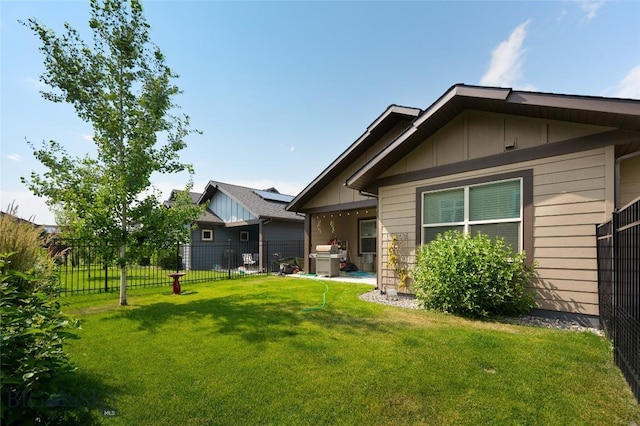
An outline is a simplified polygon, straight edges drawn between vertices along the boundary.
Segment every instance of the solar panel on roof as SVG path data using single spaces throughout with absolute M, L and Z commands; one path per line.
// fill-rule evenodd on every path
M 294 196 L 271 192 L 267 191 L 257 190 L 253 190 L 253 192 L 262 198 L 269 201 L 274 201 L 283 202 L 287 203 L 293 200 Z

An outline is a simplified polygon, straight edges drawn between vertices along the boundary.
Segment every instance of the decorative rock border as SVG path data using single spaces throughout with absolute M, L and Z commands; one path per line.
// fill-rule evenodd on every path
M 521 317 L 505 318 L 497 320 L 500 322 L 520 325 L 553 328 L 561 330 L 567 330 L 579 332 L 590 332 L 600 336 L 604 335 L 603 331 L 599 329 L 585 326 L 575 321 L 565 321 L 558 319 L 546 318 L 535 316 L 525 316 Z M 421 309 L 418 305 L 417 300 L 413 297 L 402 295 L 395 297 L 389 297 L 385 294 L 381 294 L 380 290 L 374 290 L 369 292 L 361 294 L 359 297 L 361 300 L 408 309 Z

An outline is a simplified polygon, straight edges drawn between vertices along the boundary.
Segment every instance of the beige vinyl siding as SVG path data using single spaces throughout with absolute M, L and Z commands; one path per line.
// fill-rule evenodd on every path
M 380 188 L 378 203 L 378 217 L 379 221 L 378 232 L 378 239 L 379 255 L 377 260 L 378 286 L 382 288 L 395 285 L 397 277 L 394 271 L 388 267 L 388 243 L 392 234 L 403 234 L 407 237 L 403 239 L 405 243 L 399 255 L 404 258 L 407 265 L 414 265 L 415 259 L 416 236 L 415 231 L 415 187 L 411 185 L 401 185 L 387 193 L 386 189 Z
M 621 207 L 631 202 L 640 196 L 640 155 L 639 155 L 621 162 L 620 167 L 620 205 Z
M 612 168 L 607 164 L 613 162 L 613 147 L 607 147 L 576 153 L 508 165 L 380 188 L 379 211 L 382 255 L 379 264 L 383 286 L 395 285 L 395 278 L 392 271 L 387 271 L 386 262 L 387 242 L 390 234 L 405 232 L 408 236 L 408 256 L 413 261 L 415 254 L 416 234 L 416 219 L 415 192 L 418 187 L 459 181 L 472 178 L 520 170 L 533 169 L 533 258 L 537 263 L 537 279 L 533 285 L 537 292 L 536 303 L 538 308 L 594 315 L 598 315 L 597 286 L 597 271 L 595 225 L 605 222 L 613 194 L 610 182 L 613 178 Z
M 592 247 L 572 247 L 570 251 L 563 247 L 560 248 L 556 247 L 539 247 L 535 249 L 536 260 L 543 259 L 543 258 L 552 259 L 560 258 L 565 259 L 574 258 L 580 261 L 583 259 L 596 258 L 596 249 L 595 245 Z M 534 235 L 537 229 L 538 228 L 534 228 Z

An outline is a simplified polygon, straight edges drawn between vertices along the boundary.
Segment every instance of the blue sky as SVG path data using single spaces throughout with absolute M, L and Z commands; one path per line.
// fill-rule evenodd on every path
M 362 133 L 389 104 L 426 108 L 453 85 L 459 83 L 506 87 L 544 92 L 640 99 L 640 1 L 448 1 L 385 2 L 381 1 L 153 1 L 142 2 L 153 40 L 164 52 L 168 63 L 181 77 L 175 81 L 184 92 L 175 100 L 202 135 L 190 135 L 180 159 L 195 166 L 194 191 L 201 191 L 210 179 L 258 188 L 276 187 L 281 192 L 296 196 Z M 65 20 L 90 39 L 87 23 L 90 11 L 88 1 L 0 1 L 0 95 L 1 209 L 15 201 L 19 215 L 41 224 L 54 224 L 53 213 L 20 182 L 20 177 L 43 171 L 26 142 L 55 139 L 76 155 L 94 152 L 91 126 L 79 120 L 70 105 L 49 103 L 40 96 L 43 60 L 36 37 L 16 21 L 34 17 L 59 33 Z M 166 195 L 173 188 L 183 188 L 187 175 L 155 176 L 154 183 Z

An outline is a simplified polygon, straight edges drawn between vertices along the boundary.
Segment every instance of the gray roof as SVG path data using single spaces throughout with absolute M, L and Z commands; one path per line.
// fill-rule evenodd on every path
M 170 195 L 168 200 L 164 201 L 164 205 L 168 207 L 171 207 L 175 196 L 177 192 L 182 192 L 182 190 L 173 189 Z M 195 205 L 195 202 L 196 204 L 201 195 L 201 193 L 195 192 L 189 192 L 189 196 Z
M 217 224 L 224 224 L 224 221 L 207 208 L 199 217 L 196 222 L 202 223 Z M 182 191 L 175 189 L 171 191 L 170 198 L 164 202 L 165 207 L 171 207 L 173 204 L 173 200 L 176 193 Z M 194 204 L 198 203 L 203 193 L 195 192 L 189 192 L 189 196 Z
M 201 223 L 216 224 L 224 224 L 224 221 L 218 216 L 214 213 L 208 208 L 206 208 L 199 218 L 198 217 L 197 222 Z
M 217 191 L 220 191 L 234 200 L 248 210 L 259 219 L 270 219 L 299 222 L 304 222 L 304 216 L 296 213 L 285 210 L 287 202 L 282 200 L 290 200 L 294 196 L 287 196 L 278 192 L 275 188 L 261 189 L 252 188 L 220 182 L 211 180 L 197 201 L 199 204 L 209 201 Z M 262 192 L 273 193 L 274 197 L 266 197 L 258 195 Z

